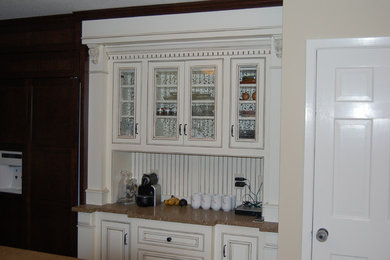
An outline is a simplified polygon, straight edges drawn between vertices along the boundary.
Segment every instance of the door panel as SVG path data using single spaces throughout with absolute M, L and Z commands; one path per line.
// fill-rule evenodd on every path
M 390 168 L 389 164 L 390 152 L 390 89 L 388 85 L 390 81 L 390 50 L 385 48 L 352 48 L 350 49 L 322 49 L 317 52 L 317 93 L 314 190 L 313 245 L 313 259 L 320 260 L 324 259 L 341 260 L 360 260 L 389 259 L 390 249 L 387 242 L 390 235 Z M 329 233 L 327 240 L 323 243 L 314 237 L 319 228 L 325 228 Z
M 55 78 L 51 79 L 42 79 L 34 81 L 32 103 L 33 101 L 32 122 L 32 139 L 33 145 L 50 145 L 54 144 L 58 145 L 73 146 L 77 145 L 78 137 L 78 80 L 66 78 Z
M 130 224 L 126 223 L 122 223 L 107 221 L 102 221 L 102 260 L 122 260 L 129 259 L 130 240 Z
M 24 80 L 2 80 L 0 87 L 0 143 L 17 144 L 25 144 L 28 131 L 28 92 Z

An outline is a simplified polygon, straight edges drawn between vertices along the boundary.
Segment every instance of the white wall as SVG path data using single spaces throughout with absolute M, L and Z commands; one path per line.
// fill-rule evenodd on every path
M 390 5 L 389 0 L 289 0 L 284 0 L 283 13 L 283 50 L 282 79 L 281 128 L 281 160 L 280 167 L 279 236 L 279 260 L 297 260 L 301 258 L 302 203 L 303 171 L 305 92 L 305 66 L 306 40 L 320 38 L 367 37 L 376 36 L 390 36 L 390 21 L 389 17 Z

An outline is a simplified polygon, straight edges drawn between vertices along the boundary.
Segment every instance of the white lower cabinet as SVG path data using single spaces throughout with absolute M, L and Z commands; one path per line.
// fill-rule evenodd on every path
M 143 219 L 129 218 L 123 214 L 97 212 L 92 214 L 84 213 L 79 213 L 78 233 L 79 239 L 78 257 L 82 259 L 95 260 L 209 260 L 277 260 L 278 233 L 259 232 L 259 228 L 252 228 L 239 226 L 221 225 L 209 226 Z
M 102 220 L 101 225 L 101 260 L 125 260 L 129 259 L 130 251 L 130 223 L 125 223 Z
M 136 246 L 137 250 L 137 255 L 135 259 L 152 260 L 156 259 L 185 260 L 205 260 L 212 259 L 212 227 L 210 226 L 196 225 L 161 221 L 143 220 L 136 220 L 137 224 L 137 242 Z
M 260 232 L 258 228 L 252 228 L 236 226 L 216 225 L 214 231 L 214 260 L 277 260 L 277 234 Z

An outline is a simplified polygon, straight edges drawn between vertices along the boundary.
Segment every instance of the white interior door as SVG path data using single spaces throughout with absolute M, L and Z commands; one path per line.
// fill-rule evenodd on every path
M 313 227 L 312 259 L 319 260 L 390 260 L 390 254 L 390 152 L 390 48 L 343 48 L 321 49 L 317 51 L 316 110 L 314 176 Z M 317 240 L 316 234 L 322 227 L 324 230 Z

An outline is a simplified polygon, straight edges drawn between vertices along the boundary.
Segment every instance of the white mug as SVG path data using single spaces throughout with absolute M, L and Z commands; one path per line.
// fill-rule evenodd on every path
M 212 196 L 211 207 L 212 209 L 216 211 L 220 210 L 222 206 L 222 196 L 219 194 L 215 194 Z
M 231 196 L 227 195 L 224 195 L 222 198 L 222 207 L 223 211 L 230 211 L 232 208 L 232 200 Z
M 202 194 L 201 199 L 201 207 L 204 209 L 209 209 L 211 206 L 211 195 L 209 194 Z
M 201 199 L 202 193 L 194 193 L 193 195 L 192 193 L 191 200 L 191 204 L 192 208 L 197 209 L 201 206 Z

